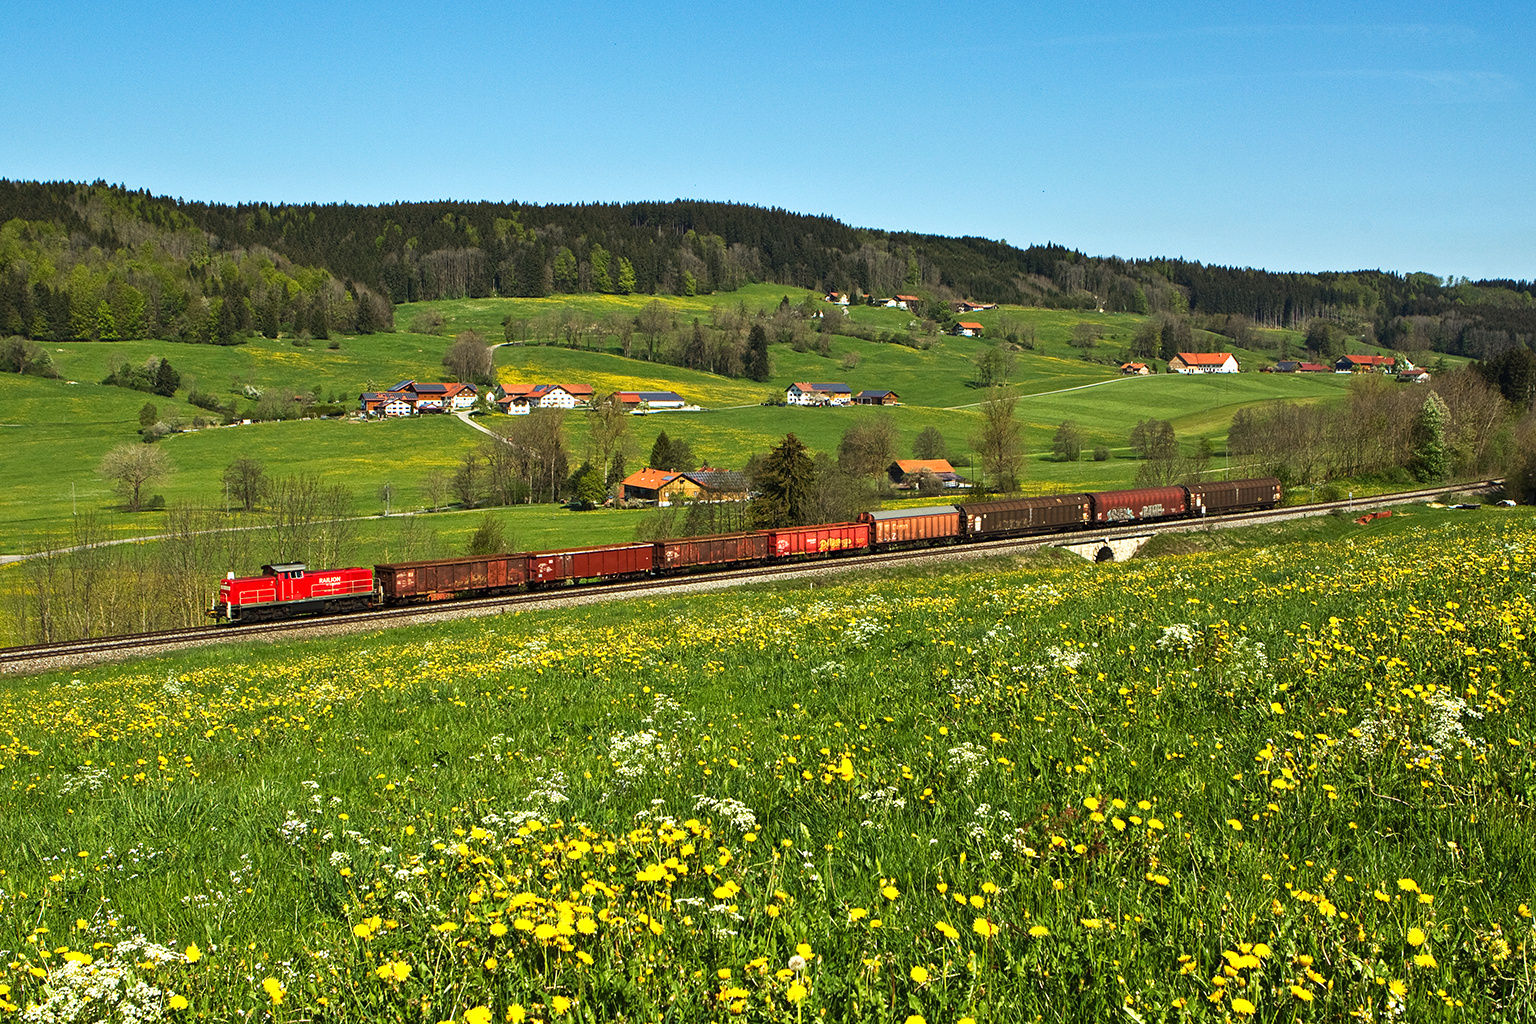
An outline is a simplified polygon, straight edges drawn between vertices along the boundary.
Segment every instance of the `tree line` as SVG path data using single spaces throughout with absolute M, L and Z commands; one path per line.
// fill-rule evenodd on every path
M 1280 273 L 1162 258 L 1093 257 L 1054 243 L 1018 248 L 999 241 L 851 228 L 834 219 L 742 204 L 697 202 L 532 205 L 523 203 L 215 204 L 175 200 L 110 185 L 0 181 L 0 328 L 1 332 L 41 338 L 100 337 L 142 330 L 155 337 L 222 341 L 236 331 L 386 330 L 388 305 L 437 298 L 546 295 L 581 292 L 690 295 L 732 291 L 747 282 L 883 295 L 906 293 L 1072 309 L 1242 317 L 1261 326 L 1300 327 L 1315 319 L 1329 320 L 1356 337 L 1368 328 L 1387 347 L 1402 348 L 1395 339 L 1423 336 L 1438 350 L 1491 356 L 1498 345 L 1531 347 L 1536 335 L 1536 285 L 1529 281 L 1441 279 L 1430 274 L 1371 271 Z M 168 272 L 149 276 L 123 265 L 103 279 L 100 272 L 126 252 L 143 261 L 147 241 Z M 223 258 L 237 254 L 265 264 L 253 273 L 231 273 Z M 91 252 L 84 274 L 91 287 L 75 288 L 74 267 Z M 36 257 L 64 252 L 70 270 Z M 276 274 L 287 278 L 279 295 L 267 284 Z

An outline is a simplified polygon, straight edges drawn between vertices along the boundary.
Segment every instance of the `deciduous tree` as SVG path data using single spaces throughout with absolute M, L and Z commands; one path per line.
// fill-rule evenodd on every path
M 441 364 L 452 373 L 456 381 L 481 385 L 494 384 L 494 365 L 493 350 L 487 345 L 483 336 L 473 331 L 459 333 L 443 357 Z
M 236 502 L 247 512 L 254 510 L 268 492 L 269 485 L 262 462 L 243 454 L 226 468 L 223 477 L 229 499 Z
M 1015 418 L 1017 399 L 994 388 L 989 399 L 981 405 L 983 422 L 981 431 L 970 439 L 971 446 L 981 461 L 983 469 L 997 491 L 1007 493 L 1017 490 L 1025 463 L 1025 458 L 1020 425 Z
M 150 445 L 129 443 L 116 446 L 105 455 L 98 467 L 98 473 L 112 482 L 114 488 L 124 499 L 128 510 L 135 512 L 141 508 L 144 487 L 167 477 L 173 470 L 163 448 Z

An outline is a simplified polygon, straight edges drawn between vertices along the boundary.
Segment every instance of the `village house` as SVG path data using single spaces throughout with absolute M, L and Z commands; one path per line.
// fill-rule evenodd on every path
M 954 327 L 953 332 L 956 336 L 974 337 L 980 337 L 983 333 L 984 329 L 984 325 L 978 322 L 966 321 L 958 321 Z
M 854 404 L 892 406 L 899 405 L 899 398 L 896 392 L 888 390 L 862 390 L 853 397 Z
M 368 415 L 391 417 L 408 416 L 415 412 L 415 393 L 408 391 L 401 392 L 389 391 L 387 392 L 368 392 L 360 394 L 360 409 Z
M 845 293 L 834 292 L 827 292 L 824 297 L 824 301 L 842 306 L 848 306 L 850 302 L 849 296 Z
M 1120 373 L 1127 375 L 1148 375 L 1152 372 L 1147 364 L 1138 362 L 1127 362 L 1120 365 Z
M 515 385 L 502 389 L 502 395 L 525 400 L 529 409 L 542 408 L 553 408 L 566 409 L 585 408 L 590 405 L 594 392 L 592 386 L 581 384 L 546 384 Z M 498 397 L 498 405 L 503 404 Z
M 615 398 L 631 411 L 651 411 L 669 409 L 681 409 L 686 407 L 686 401 L 677 393 L 669 391 L 635 391 L 633 392 L 615 392 Z
M 852 403 L 852 393 L 848 384 L 832 382 L 795 382 L 786 389 L 786 403 L 790 405 L 809 406 L 844 406 Z
M 981 303 L 965 300 L 956 300 L 953 304 L 954 309 L 958 312 L 974 312 L 995 309 L 998 305 L 995 303 Z
M 1413 383 L 1427 383 L 1431 378 L 1429 372 L 1421 368 L 1406 369 L 1397 375 L 1396 379 L 1400 382 Z
M 1178 352 L 1168 363 L 1169 372 L 1185 374 L 1212 373 L 1239 373 L 1239 366 L 1235 358 L 1229 353 L 1194 353 Z
M 1396 365 L 1396 358 L 1389 356 L 1355 354 L 1342 356 L 1335 364 L 1335 371 L 1340 372 L 1378 372 L 1387 373 L 1394 372 Z
M 898 294 L 892 298 L 885 300 L 882 304 L 888 308 L 898 308 L 904 310 L 910 310 L 922 301 L 919 296 Z
M 892 484 L 901 487 L 916 487 L 924 472 L 932 473 L 946 489 L 963 485 L 961 479 L 946 459 L 921 460 L 911 459 L 896 461 L 889 466 L 887 471 Z
M 656 470 L 648 467 L 629 476 L 621 483 L 620 496 L 623 500 L 655 502 L 660 507 L 666 507 L 679 501 L 728 501 L 745 500 L 749 495 L 749 486 L 743 473 L 707 468 L 689 472 Z

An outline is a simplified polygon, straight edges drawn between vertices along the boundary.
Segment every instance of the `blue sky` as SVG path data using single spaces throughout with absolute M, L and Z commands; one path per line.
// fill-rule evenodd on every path
M 1280 270 L 1377 268 L 1461 276 L 1536 278 L 1536 33 L 1528 4 L 1179 4 L 1118 3 L 1033 4 L 579 3 L 117 3 L 18 1 L 0 38 L 0 177 L 102 180 L 189 199 L 348 202 L 465 199 L 565 202 L 687 198 L 736 201 L 830 215 L 859 226 L 1064 244 L 1095 254 L 1162 255 Z

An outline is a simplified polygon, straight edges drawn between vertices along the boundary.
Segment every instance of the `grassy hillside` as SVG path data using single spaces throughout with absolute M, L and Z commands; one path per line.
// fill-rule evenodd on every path
M 1112 564 L 988 562 L 957 569 L 764 586 L 729 594 L 540 612 L 304 644 L 232 646 L 147 662 L 0 682 L 0 847 L 6 850 L 0 923 L 0 1015 L 47 1003 L 95 1020 L 110 997 L 137 1016 L 395 1021 L 826 1020 L 1421 1020 L 1445 1015 L 1512 1022 L 1531 1018 L 1532 770 L 1531 511 L 1417 515 L 1410 560 L 1391 521 L 1311 544 L 1270 537 L 1248 550 Z
M 442 355 L 454 333 L 471 328 L 497 340 L 503 319 L 533 318 L 570 306 L 599 319 L 643 308 L 651 296 L 591 296 L 534 299 L 457 300 L 401 306 L 398 333 L 336 338 L 337 348 L 258 338 L 234 347 L 144 341 L 50 343 L 48 352 L 63 376 L 58 382 L 0 374 L 1 466 L 11 484 L 0 497 L 0 552 L 33 550 L 66 529 L 72 510 L 106 514 L 109 531 L 128 536 L 156 533 L 162 516 L 114 514 L 116 499 L 94 469 L 112 445 L 135 441 L 140 406 L 151 401 L 165 419 L 203 414 L 183 400 L 192 385 L 230 401 L 246 384 L 267 392 L 297 391 L 350 404 L 358 392 L 408 378 L 439 379 Z M 614 337 L 580 349 L 535 344 L 504 346 L 495 352 L 501 381 L 574 380 L 602 389 L 674 389 L 710 412 L 636 417 L 631 423 L 631 464 L 642 463 L 659 431 L 686 438 L 705 461 L 733 469 L 792 430 L 816 450 L 833 451 L 847 426 L 873 414 L 891 416 L 906 447 L 926 425 L 938 427 L 961 463 L 977 426 L 973 357 L 985 341 L 951 337 L 935 338 L 926 350 L 836 336 L 829 356 L 772 346 L 773 380 L 766 385 L 620 356 Z M 1130 427 L 1148 416 L 1170 419 L 1187 440 L 1206 435 L 1219 446 L 1233 411 L 1277 398 L 1316 402 L 1341 396 L 1347 377 L 1242 374 L 1236 377 L 1122 379 L 1112 359 L 1142 319 L 1132 315 L 1013 309 L 975 314 L 993 326 L 1004 314 L 1035 329 L 1036 349 L 1020 354 L 1014 380 L 1029 449 L 1037 455 L 1028 472 L 1031 488 L 1115 487 L 1133 480 L 1137 464 L 1123 456 Z M 223 468 L 242 454 L 261 459 L 270 473 L 321 472 L 352 487 L 364 512 L 383 482 L 397 485 L 396 507 L 421 507 L 420 481 L 434 469 L 450 469 L 481 437 L 456 422 L 428 419 L 402 423 L 289 422 L 227 428 L 174 436 L 163 444 L 177 472 L 153 491 L 169 501 L 221 504 Z M 767 407 L 791 380 L 843 380 L 854 388 L 893 388 L 905 404 L 894 410 L 810 410 Z M 168 399 L 95 384 L 116 364 L 140 364 L 149 357 L 166 357 L 183 375 L 183 391 Z M 666 299 L 683 321 L 723 304 L 744 304 L 749 311 L 803 301 L 805 292 L 758 284 L 728 295 Z M 1118 456 L 1106 462 L 1062 465 L 1043 459 L 1056 426 L 1069 417 L 1081 423 L 1090 449 L 1102 443 Z M 854 307 L 853 321 L 894 331 L 906 329 L 911 314 L 886 308 Z M 1097 321 L 1106 334 L 1091 362 L 1069 344 L 1074 323 Z M 443 314 L 444 335 L 415 335 L 404 329 L 425 309 Z M 574 461 L 584 457 L 585 424 L 575 415 L 569 422 Z

